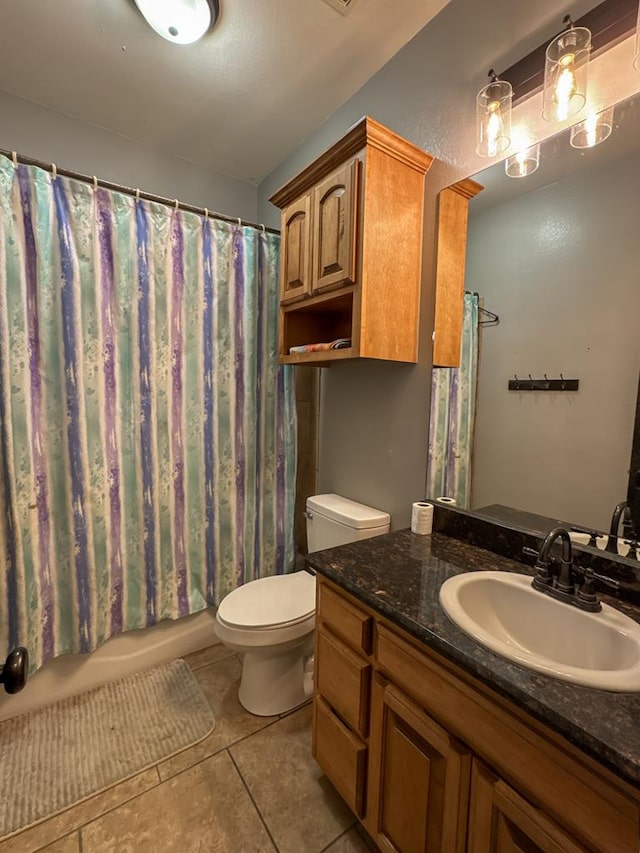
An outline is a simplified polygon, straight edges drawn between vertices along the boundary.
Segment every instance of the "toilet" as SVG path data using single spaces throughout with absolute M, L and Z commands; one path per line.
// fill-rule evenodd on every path
M 240 703 L 251 713 L 260 716 L 270 716 L 283 713 L 297 707 L 309 698 L 313 689 L 313 658 L 315 615 L 315 577 L 306 570 L 288 574 L 269 576 L 252 581 L 232 591 L 221 601 L 216 618 L 216 633 L 221 642 L 234 651 L 243 655 L 242 675 L 238 693 Z M 316 551 L 387 533 L 390 525 L 390 515 L 333 493 L 308 497 L 306 505 L 308 551 Z

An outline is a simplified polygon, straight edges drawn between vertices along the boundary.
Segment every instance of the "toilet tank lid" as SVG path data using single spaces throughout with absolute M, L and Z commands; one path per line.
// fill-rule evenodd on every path
M 355 529 L 365 529 L 386 526 L 390 525 L 390 514 L 354 501 L 336 494 L 324 494 L 308 497 L 305 505 L 308 511 L 317 513 L 325 517 L 339 522 Z

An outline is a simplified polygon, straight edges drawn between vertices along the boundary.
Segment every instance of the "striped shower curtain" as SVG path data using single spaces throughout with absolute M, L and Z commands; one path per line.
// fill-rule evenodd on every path
M 289 570 L 293 562 L 293 512 L 295 469 L 295 412 L 290 369 L 278 368 L 276 351 L 278 236 L 213 220 L 57 176 L 0 157 L 0 651 L 21 644 L 29 648 L 32 672 L 57 654 L 91 651 L 115 633 L 183 616 L 218 603 L 229 590 L 256 577 Z
M 453 498 L 460 507 L 469 509 L 471 497 L 471 462 L 474 428 L 478 362 L 478 294 L 464 293 L 464 302 L 460 368 L 432 368 L 431 406 L 426 495 L 432 498 L 443 496 Z

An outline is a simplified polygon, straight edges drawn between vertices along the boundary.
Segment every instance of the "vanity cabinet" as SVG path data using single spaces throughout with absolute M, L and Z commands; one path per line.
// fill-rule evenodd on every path
M 370 358 L 415 363 L 417 356 L 423 234 L 424 178 L 434 158 L 367 116 L 362 119 L 339 141 L 269 199 L 281 209 L 281 296 L 279 338 L 279 359 L 281 363 L 326 364 L 339 359 Z M 335 341 L 339 338 L 350 338 L 351 346 L 342 349 L 290 354 L 290 347 Z
M 640 849 L 640 793 L 538 721 L 328 581 L 318 577 L 318 594 L 313 741 L 313 755 L 383 852 L 504 853 L 511 851 L 635 853 Z

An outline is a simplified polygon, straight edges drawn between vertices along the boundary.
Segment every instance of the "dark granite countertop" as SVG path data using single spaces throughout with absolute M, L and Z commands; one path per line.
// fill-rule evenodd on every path
M 532 573 L 528 566 L 443 535 L 418 536 L 405 529 L 393 533 L 310 554 L 307 559 L 310 566 L 398 626 L 522 708 L 636 787 L 640 787 L 640 693 L 616 693 L 577 686 L 539 674 L 514 664 L 479 645 L 449 620 L 439 604 L 438 589 L 447 578 L 468 571 L 485 569 Z M 640 608 L 603 597 L 606 601 L 640 621 Z

